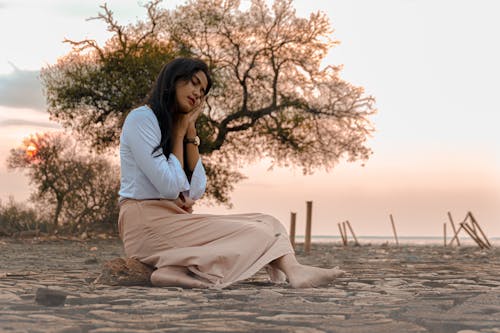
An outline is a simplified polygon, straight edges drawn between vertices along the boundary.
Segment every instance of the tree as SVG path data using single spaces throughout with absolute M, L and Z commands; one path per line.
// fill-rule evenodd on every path
M 86 229 L 91 226 L 95 226 L 100 223 L 108 228 L 116 223 L 118 211 L 118 197 L 119 181 L 116 167 L 102 157 L 81 153 L 75 141 L 61 133 L 46 133 L 33 135 L 25 139 L 22 146 L 16 149 L 12 149 L 7 160 L 8 168 L 26 170 L 31 183 L 35 185 L 36 189 L 31 195 L 30 200 L 37 204 L 40 212 L 51 215 L 52 225 L 53 230 L 58 230 L 62 224 L 72 232 L 78 229 Z
M 11 236 L 17 233 L 20 233 L 24 231 L 34 231 L 39 230 L 41 226 L 43 229 L 43 223 L 39 220 L 35 209 L 22 203 L 15 202 L 13 197 L 9 197 L 8 202 L 4 205 L 0 199 L 0 237 L 7 236 Z
M 174 50 L 172 44 L 158 34 L 157 23 L 159 16 L 157 5 L 159 0 L 148 5 L 149 20 L 147 25 L 140 22 L 134 26 L 123 27 L 114 20 L 112 12 L 106 6 L 102 6 L 104 13 L 100 13 L 95 19 L 101 19 L 107 21 L 108 29 L 115 33 L 102 48 L 93 40 L 77 41 L 65 40 L 74 47 L 69 54 L 59 59 L 56 64 L 42 69 L 41 76 L 49 106 L 48 111 L 52 119 L 75 132 L 95 149 L 101 151 L 118 143 L 122 120 L 125 113 L 141 103 L 165 62 L 183 53 Z
M 99 55 L 113 49 L 113 41 L 123 39 L 127 36 L 150 36 L 151 45 L 161 45 L 161 41 L 168 40 L 175 54 L 187 54 L 202 58 L 209 64 L 215 84 L 208 98 L 208 106 L 197 124 L 202 143 L 199 149 L 209 170 L 209 192 L 218 202 L 227 202 L 232 185 L 243 177 L 237 170 L 242 163 L 265 157 L 271 158 L 272 164 L 282 166 L 299 165 L 306 174 L 320 167 L 331 168 L 343 158 L 351 161 L 367 159 L 372 152 L 365 144 L 373 129 L 369 117 L 375 113 L 374 98 L 365 94 L 363 88 L 354 86 L 340 78 L 341 67 L 329 66 L 322 68 L 321 63 L 327 53 L 337 42 L 330 38 L 332 31 L 327 17 L 321 12 L 311 14 L 309 18 L 297 17 L 291 0 L 276 0 L 270 9 L 264 0 L 253 0 L 249 9 L 242 11 L 238 0 L 192 0 L 173 10 L 160 9 L 158 1 L 149 4 L 147 8 L 150 14 L 148 20 L 126 29 L 115 24 L 111 13 L 104 6 L 105 14 L 99 15 L 115 35 L 103 49 L 88 40 L 72 43 L 93 49 L 90 53 L 94 59 Z M 62 82 L 69 86 L 77 86 L 81 80 L 78 75 L 67 75 L 67 59 L 74 58 L 84 63 L 88 60 L 77 49 L 42 73 L 51 107 L 48 110 L 70 128 L 90 129 L 96 122 L 83 123 L 74 118 L 76 114 L 101 112 L 97 108 L 86 101 L 87 96 L 67 96 L 52 88 Z M 111 119 L 122 116 L 125 110 L 109 107 L 107 117 Z M 117 140 L 93 140 L 98 147 L 115 145 Z M 104 120 L 101 126 L 117 128 L 113 122 Z M 67 104 L 70 98 L 75 97 L 81 104 Z M 104 65 L 99 65 L 97 70 L 104 74 Z M 99 90 L 99 85 L 93 84 L 93 89 Z M 48 77 L 47 72 L 58 73 Z

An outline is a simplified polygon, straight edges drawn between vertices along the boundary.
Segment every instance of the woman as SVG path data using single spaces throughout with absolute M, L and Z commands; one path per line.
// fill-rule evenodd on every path
M 196 132 L 195 122 L 202 111 L 204 99 L 212 84 L 206 64 L 198 59 L 180 58 L 172 61 L 163 68 L 144 105 L 131 111 L 124 122 L 120 139 L 121 176 L 119 228 L 126 255 L 157 268 L 150 277 L 153 286 L 177 286 L 190 288 L 225 287 L 233 283 L 250 277 L 265 266 L 273 282 L 284 282 L 286 276 L 291 286 L 296 288 L 326 285 L 342 274 L 341 270 L 316 268 L 299 264 L 296 259 L 286 231 L 279 221 L 270 216 L 261 214 L 219 215 L 192 214 L 192 207 L 205 191 L 206 176 L 198 151 L 199 139 Z

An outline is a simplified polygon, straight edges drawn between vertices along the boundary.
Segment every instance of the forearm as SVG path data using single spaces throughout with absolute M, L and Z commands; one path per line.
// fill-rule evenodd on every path
M 174 135 L 173 140 L 173 147 L 172 152 L 177 158 L 181 164 L 181 167 L 184 168 L 184 149 L 183 144 L 184 136 Z
M 200 156 L 199 157 L 199 153 L 198 146 L 194 144 L 190 143 L 186 144 L 186 161 L 188 169 L 192 172 L 195 168 Z M 197 136 L 196 130 L 194 126 L 190 126 L 187 131 L 186 133 L 186 137 L 189 138 L 193 138 Z

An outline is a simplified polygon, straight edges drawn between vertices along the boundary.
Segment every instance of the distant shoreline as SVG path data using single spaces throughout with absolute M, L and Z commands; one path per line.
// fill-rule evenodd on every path
M 400 244 L 431 245 L 443 245 L 443 237 L 437 236 L 398 236 L 398 240 Z M 395 243 L 393 236 L 357 236 L 358 240 L 362 244 L 367 244 L 372 243 L 376 244 L 389 243 Z M 312 242 L 320 243 L 324 242 L 325 243 L 341 242 L 342 240 L 340 236 L 319 235 L 312 235 L 311 237 Z M 472 239 L 468 237 L 460 237 L 459 240 L 463 245 L 476 245 Z M 488 240 L 495 246 L 500 246 L 500 237 L 489 237 Z M 303 235 L 295 235 L 296 239 L 303 241 L 305 236 Z M 451 241 L 451 236 L 447 236 L 447 243 Z M 354 241 L 350 236 L 348 241 Z M 455 242 L 453 246 L 457 246 Z

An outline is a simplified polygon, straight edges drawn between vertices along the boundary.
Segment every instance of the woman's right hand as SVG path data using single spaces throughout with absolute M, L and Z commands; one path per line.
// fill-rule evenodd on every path
M 191 213 L 193 212 L 193 208 L 192 208 L 195 203 L 195 201 L 188 196 L 184 196 L 184 194 L 180 192 L 179 196 L 174 202 L 176 205 L 184 210 L 189 213 Z
M 200 100 L 199 104 L 192 109 L 189 113 L 182 113 L 178 112 L 174 114 L 174 124 L 173 128 L 174 132 L 174 135 L 180 138 L 184 138 L 189 128 L 194 128 L 196 121 L 203 110 L 203 104 L 204 106 L 203 100 Z

